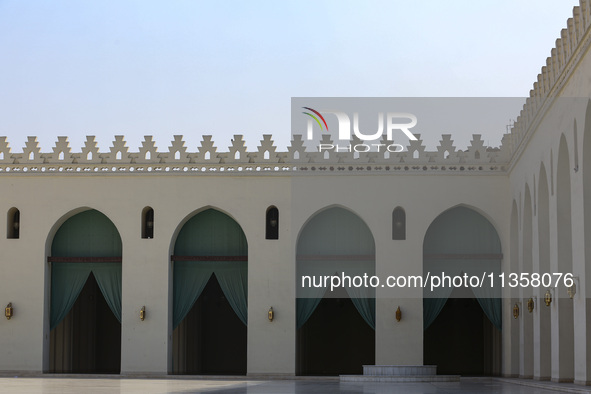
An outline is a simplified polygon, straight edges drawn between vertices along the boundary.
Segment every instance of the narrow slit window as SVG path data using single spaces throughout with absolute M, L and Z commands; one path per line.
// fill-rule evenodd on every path
M 7 220 L 7 238 L 12 239 L 19 239 L 20 235 L 20 211 L 16 208 L 12 208 L 8 211 Z
M 154 236 L 154 210 L 150 207 L 145 207 L 142 212 L 142 239 L 152 239 Z
M 266 239 L 273 240 L 277 240 L 279 237 L 279 214 L 278 209 L 274 206 L 272 206 L 267 209 L 266 216 Z
M 392 216 L 392 240 L 406 240 L 406 215 L 404 209 L 400 207 L 394 209 Z

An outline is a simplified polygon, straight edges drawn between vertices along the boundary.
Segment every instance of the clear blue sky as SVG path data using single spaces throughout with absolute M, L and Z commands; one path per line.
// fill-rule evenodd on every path
M 0 0 L 0 135 L 8 136 L 13 152 L 20 152 L 28 135 L 38 135 L 43 151 L 50 151 L 59 135 L 68 135 L 73 149 L 79 152 L 86 135 L 96 135 L 102 151 L 108 149 L 115 134 L 124 134 L 131 150 L 136 151 L 145 135 L 154 135 L 160 150 L 165 152 L 174 134 L 183 134 L 191 152 L 196 150 L 203 134 L 212 134 L 219 151 L 226 151 L 232 134 L 244 134 L 250 150 L 254 150 L 263 134 L 271 134 L 283 150 L 290 139 L 290 97 L 295 96 L 527 96 L 557 37 L 578 1 L 541 0 L 303 1 L 263 1 L 227 2 L 122 0 L 80 1 L 42 1 Z M 482 137 L 498 146 L 503 129 L 498 135 Z

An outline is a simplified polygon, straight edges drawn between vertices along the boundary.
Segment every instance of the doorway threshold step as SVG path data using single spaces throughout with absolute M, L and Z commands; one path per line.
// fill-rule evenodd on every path
M 363 376 L 396 376 L 419 375 L 423 376 L 428 375 L 437 375 L 437 365 L 363 365 Z
M 340 375 L 340 382 L 378 382 L 399 383 L 422 382 L 460 382 L 460 375 L 383 375 Z

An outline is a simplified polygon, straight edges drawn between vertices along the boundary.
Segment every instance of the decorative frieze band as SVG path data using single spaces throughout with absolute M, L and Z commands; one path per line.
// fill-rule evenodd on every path
M 130 152 L 123 136 L 116 136 L 108 152 L 100 152 L 94 136 L 88 136 L 80 152 L 72 152 L 67 137 L 59 137 L 51 153 L 42 153 L 36 137 L 28 137 L 22 153 L 12 153 L 6 137 L 0 137 L 0 173 L 101 173 L 206 173 L 210 174 L 231 173 L 270 173 L 301 172 L 305 173 L 396 172 L 503 172 L 509 156 L 498 148 L 485 147 L 481 135 L 474 135 L 469 147 L 464 151 L 456 149 L 450 135 L 443 135 L 436 151 L 426 151 L 419 134 L 417 141 L 411 141 L 406 150 L 401 152 L 339 152 L 335 151 L 311 152 L 306 149 L 301 135 L 294 136 L 286 152 L 278 152 L 271 135 L 264 135 L 256 151 L 249 153 L 242 135 L 235 135 L 226 152 L 219 152 L 210 135 L 203 136 L 201 144 L 194 153 L 188 151 L 182 136 L 176 135 L 166 151 L 160 152 L 156 146 L 152 136 L 146 136 L 137 152 Z M 324 135 L 322 141 L 330 141 L 330 136 Z
M 573 8 L 573 17 L 567 20 L 567 28 L 562 29 L 560 36 L 556 41 L 555 48 L 551 49 L 551 54 L 546 60 L 546 65 L 542 67 L 536 81 L 530 91 L 530 95 L 527 99 L 509 134 L 506 134 L 502 144 L 501 149 L 508 152 L 513 163 L 525 145 L 525 141 L 530 137 L 545 112 L 554 99 L 558 97 L 562 88 L 576 68 L 579 62 L 586 53 L 591 43 L 591 0 L 580 0 L 580 5 Z

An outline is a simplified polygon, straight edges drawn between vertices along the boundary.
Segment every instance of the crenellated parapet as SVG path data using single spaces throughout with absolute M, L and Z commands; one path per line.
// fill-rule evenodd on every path
M 510 133 L 503 140 L 502 149 L 513 157 L 524 147 L 523 141 L 529 138 L 530 133 L 535 129 L 543 114 L 554 98 L 558 97 L 562 88 L 591 44 L 591 0 L 580 0 L 580 5 L 573 8 L 573 17 L 567 20 L 567 27 L 562 30 L 550 55 L 533 85 L 528 98 L 514 124 Z
M 21 153 L 12 153 L 6 137 L 0 137 L 0 174 L 79 173 L 170 173 L 187 172 L 212 174 L 229 173 L 304 173 L 308 172 L 323 173 L 344 173 L 364 171 L 393 172 L 415 172 L 476 173 L 505 171 L 509 155 L 498 148 L 486 147 L 480 135 L 474 135 L 469 147 L 464 151 L 456 149 L 450 135 L 444 135 L 435 151 L 427 151 L 419 134 L 417 141 L 411 141 L 405 150 L 398 152 L 380 151 L 358 152 L 332 149 L 323 152 L 307 150 L 302 135 L 294 135 L 286 151 L 278 151 L 271 135 L 263 135 L 255 151 L 249 152 L 242 135 L 235 135 L 227 149 L 220 151 L 210 135 L 205 135 L 195 151 L 189 151 L 182 136 L 176 135 L 167 148 L 159 150 L 152 136 L 145 136 L 137 152 L 130 151 L 123 136 L 116 136 L 108 151 L 100 152 L 95 136 L 87 136 L 80 152 L 72 152 L 67 137 L 59 137 L 52 150 L 43 153 L 36 137 L 28 137 Z M 323 135 L 321 143 L 332 144 L 330 135 Z M 384 137 L 381 142 L 385 147 L 394 143 Z M 351 142 L 352 147 L 363 142 L 355 137 Z

